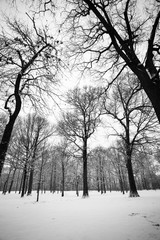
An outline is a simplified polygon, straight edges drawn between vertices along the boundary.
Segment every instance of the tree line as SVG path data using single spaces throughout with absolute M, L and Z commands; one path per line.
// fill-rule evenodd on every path
M 63 197 L 65 190 L 74 190 L 79 197 L 79 190 L 83 190 L 83 197 L 89 196 L 89 190 L 96 190 L 102 193 L 114 190 L 119 190 L 123 193 L 130 190 L 130 197 L 139 196 L 137 189 L 156 189 L 160 187 L 159 177 L 158 173 L 160 169 L 158 151 L 158 124 L 153 110 L 149 104 L 145 94 L 132 88 L 127 90 L 121 89 L 121 85 L 115 84 L 115 92 L 112 92 L 112 98 L 107 103 L 102 88 L 88 87 L 74 89 L 69 91 L 66 96 L 66 102 L 70 108 L 61 114 L 61 118 L 57 124 L 49 123 L 46 119 L 35 114 L 30 114 L 23 118 L 19 118 L 13 131 L 4 169 L 2 173 L 1 182 L 1 191 L 4 193 L 14 191 L 20 193 L 22 198 L 25 194 L 30 195 L 33 190 L 37 190 L 37 201 L 39 200 L 39 191 L 61 192 Z M 92 136 L 98 133 L 98 127 L 102 125 L 106 115 L 111 115 L 115 122 L 109 122 L 113 130 L 112 132 L 116 137 L 112 144 L 107 147 L 102 146 L 92 147 Z M 54 137 L 58 135 L 59 139 L 58 144 L 54 144 Z M 2 116 L 3 121 L 5 127 L 5 116 Z M 1 126 L 1 131 L 3 134 L 3 126 Z M 128 115 L 130 116 L 128 125 Z M 128 154 L 128 147 L 130 151 Z

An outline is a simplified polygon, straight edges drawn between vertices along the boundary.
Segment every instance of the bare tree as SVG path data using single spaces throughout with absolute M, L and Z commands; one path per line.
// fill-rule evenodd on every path
M 72 56 L 76 56 L 76 64 L 83 63 L 83 69 L 96 69 L 101 78 L 106 78 L 112 69 L 111 81 L 109 85 L 121 74 L 123 70 L 127 67 L 138 77 L 140 83 L 150 100 L 156 113 L 157 117 L 160 123 L 160 83 L 159 74 L 160 70 L 159 65 L 160 42 L 159 27 L 160 12 L 159 9 L 160 5 L 159 1 L 121 0 L 80 0 L 66 0 L 72 7 L 72 9 L 68 8 L 69 12 L 67 19 L 70 21 L 70 29 L 74 35 L 70 38 L 72 51 Z
M 107 114 L 114 118 L 121 128 L 122 130 L 116 128 L 116 126 L 112 124 L 112 127 L 116 133 L 115 134 L 123 140 L 125 148 L 126 162 L 126 166 L 128 171 L 128 175 L 130 188 L 130 196 L 133 197 L 138 195 L 134 178 L 132 163 L 132 155 L 133 151 L 136 147 L 136 146 L 155 141 L 158 140 L 153 138 L 153 134 L 158 133 L 158 122 L 156 118 L 155 114 L 146 95 L 141 91 L 140 92 L 138 81 L 136 84 L 136 79 L 131 75 L 125 76 L 124 75 L 123 79 L 120 77 L 114 86 L 110 99 L 105 100 L 105 104 L 104 106 L 106 114 Z
M 55 76 L 58 69 L 58 57 L 56 48 L 57 44 L 56 40 L 52 36 L 48 35 L 47 29 L 39 29 L 36 25 L 35 18 L 28 17 L 31 20 L 32 28 L 26 26 L 17 20 L 12 21 L 8 19 L 6 20 L 9 28 L 9 33 L 5 32 L 1 32 L 0 37 L 0 76 L 1 78 L 0 83 L 5 104 L 4 108 L 8 113 L 8 122 L 4 130 L 0 145 L 0 174 L 1 174 L 13 127 L 21 109 L 23 103 L 25 103 L 28 98 L 34 105 L 39 102 L 42 102 L 43 96 L 45 102 L 45 92 L 49 97 L 51 94 L 51 86 L 56 83 Z
M 63 119 L 58 124 L 58 130 L 59 134 L 66 137 L 71 143 L 75 144 L 82 153 L 83 163 L 83 195 L 84 197 L 88 196 L 88 192 L 87 171 L 87 156 L 88 142 L 89 138 L 93 135 L 100 122 L 100 117 L 102 108 L 101 108 L 99 99 L 101 95 L 101 90 L 96 88 L 88 87 L 90 88 L 84 87 L 82 90 L 77 88 L 72 91 L 69 91 L 67 97 L 67 101 L 70 105 L 73 111 L 63 114 Z

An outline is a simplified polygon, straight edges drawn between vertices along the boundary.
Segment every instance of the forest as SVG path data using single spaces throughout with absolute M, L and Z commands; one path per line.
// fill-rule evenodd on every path
M 138 190 L 151 190 L 160 189 L 160 56 L 160 31 L 159 27 L 160 11 L 160 2 L 155 0 L 150 1 L 122 0 L 66 0 L 58 1 L 54 0 L 28 1 L 2 1 L 5 13 L 1 14 L 0 39 L 0 168 L 0 190 L 4 195 L 12 192 L 19 193 L 21 197 L 28 196 L 35 190 L 38 203 L 41 192 L 60 193 L 63 198 L 66 191 L 75 191 L 75 195 L 79 196 L 79 191 L 83 191 L 83 198 L 88 197 L 91 190 L 95 190 L 102 194 L 114 191 L 121 191 L 123 195 L 128 192 L 130 197 L 140 197 Z M 105 136 L 102 140 L 101 131 Z

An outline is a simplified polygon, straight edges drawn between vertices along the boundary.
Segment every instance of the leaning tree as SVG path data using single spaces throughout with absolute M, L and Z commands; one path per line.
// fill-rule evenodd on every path
M 70 44 L 71 56 L 76 57 L 76 64 L 82 64 L 83 69 L 95 69 L 100 77 L 106 78 L 112 71 L 110 85 L 127 67 L 137 76 L 140 82 L 141 86 L 145 91 L 151 102 L 156 113 L 157 117 L 160 123 L 160 82 L 159 75 L 160 69 L 159 65 L 160 57 L 160 35 L 159 28 L 160 10 L 159 12 L 160 2 L 155 0 L 150 1 L 130 0 L 66 0 L 69 5 L 68 9 L 67 24 L 70 23 L 70 30 L 72 31 L 72 35 L 70 39 Z
M 54 86 L 57 81 L 55 76 L 57 72 L 59 63 L 57 47 L 60 44 L 49 33 L 46 27 L 42 28 L 37 27 L 35 17 L 31 17 L 28 15 L 30 22 L 28 26 L 18 20 L 14 19 L 13 21 L 7 18 L 6 21 L 6 31 L 2 30 L 0 33 L 0 75 L 1 97 L 4 101 L 4 108 L 8 115 L 8 121 L 4 129 L 0 145 L 0 176 L 4 163 L 6 154 L 15 122 L 21 110 L 23 104 L 25 104 L 29 99 L 33 105 L 37 107 L 40 102 L 44 104 L 45 100 L 45 96 L 50 96 Z

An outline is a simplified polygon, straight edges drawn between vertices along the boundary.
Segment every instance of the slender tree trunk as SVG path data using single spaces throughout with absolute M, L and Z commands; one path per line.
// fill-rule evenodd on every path
M 22 190 L 22 186 L 23 182 L 24 170 L 21 175 L 21 179 L 19 187 L 19 194 L 20 194 Z
M 87 141 L 85 138 L 84 142 L 83 151 L 83 197 L 85 197 L 89 196 L 88 189 L 88 180 L 87 176 L 88 178 L 87 163 Z
M 123 194 L 125 194 L 124 189 L 124 185 L 121 172 L 120 167 L 119 165 L 118 167 L 118 171 L 119 179 L 120 189 Z
M 103 171 L 103 189 L 104 193 L 106 193 L 106 189 L 105 180 L 105 176 Z
M 22 191 L 21 196 L 22 198 L 25 194 L 26 187 L 27 173 L 27 163 L 25 163 L 23 173 L 22 187 Z
M 97 165 L 96 170 L 96 175 L 97 187 L 97 191 L 100 192 L 99 179 L 99 169 Z
M 53 192 L 53 182 L 54 168 L 54 159 L 52 159 L 51 169 L 50 180 L 50 192 Z
M 43 152 L 42 155 L 42 162 L 41 163 L 39 176 L 37 190 L 37 203 L 39 200 L 39 194 L 41 185 L 42 175 L 43 169 L 44 159 Z
M 39 200 L 39 195 L 41 182 L 41 175 L 40 173 L 39 178 L 37 189 L 37 203 Z
M 15 190 L 15 194 L 17 192 L 19 184 L 20 175 L 21 169 L 19 169 L 16 183 Z
M 57 167 L 55 162 L 54 171 L 53 184 L 53 192 L 55 192 L 57 187 L 57 180 L 56 182 L 57 178 Z
M 34 170 L 34 166 L 32 165 L 30 170 L 29 181 L 28 186 L 28 190 L 27 195 L 31 195 L 32 191 L 33 182 Z
M 100 184 L 101 194 L 103 194 L 103 165 L 101 160 L 101 158 L 99 163 L 100 165 Z
M 15 175 L 17 168 L 15 167 L 12 177 L 10 185 L 8 192 L 9 194 L 12 190 L 12 188 L 14 180 Z
M 109 170 L 109 191 L 112 192 L 112 181 L 111 177 L 110 168 Z
M 79 196 L 79 176 L 76 176 L 76 195 Z
M 65 169 L 63 159 L 62 162 L 62 188 L 61 193 L 62 191 L 62 197 L 64 197 L 65 183 Z

